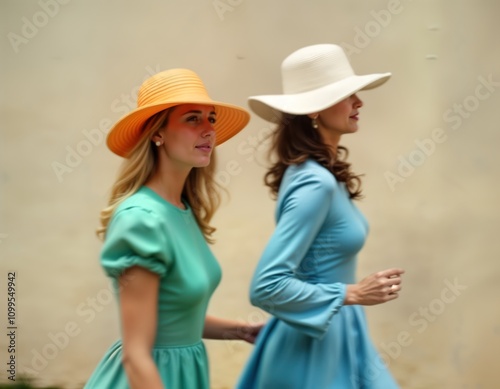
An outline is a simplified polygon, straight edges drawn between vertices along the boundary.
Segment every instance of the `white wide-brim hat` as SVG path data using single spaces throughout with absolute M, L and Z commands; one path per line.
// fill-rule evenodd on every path
M 356 76 L 342 47 L 332 44 L 318 44 L 299 49 L 284 59 L 281 66 L 283 90 L 283 94 L 275 95 L 266 95 L 252 96 L 248 98 L 248 104 L 252 111 L 265 120 L 273 122 L 278 121 L 282 113 L 300 115 L 309 114 L 321 111 L 337 103 L 359 91 L 375 88 L 386 82 L 390 77 L 392 73 L 381 73 Z

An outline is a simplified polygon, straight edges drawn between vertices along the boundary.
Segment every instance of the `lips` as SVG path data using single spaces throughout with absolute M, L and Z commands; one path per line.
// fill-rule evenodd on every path
M 359 118 L 358 117 L 359 113 L 357 113 L 355 114 L 350 116 L 351 119 L 358 120 Z
M 212 144 L 209 142 L 204 143 L 196 146 L 194 147 L 203 151 L 211 151 L 212 149 Z

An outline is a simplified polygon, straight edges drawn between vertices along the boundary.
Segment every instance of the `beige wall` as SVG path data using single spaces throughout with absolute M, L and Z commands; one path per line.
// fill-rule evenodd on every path
M 138 86 L 149 73 L 173 67 L 190 67 L 201 75 L 213 97 L 244 105 L 248 95 L 280 92 L 279 64 L 286 55 L 304 45 L 327 42 L 342 43 L 350 49 L 353 66 L 359 73 L 389 71 L 395 75 L 383 89 L 359 94 L 364 101 L 358 134 L 345 139 L 356 171 L 365 173 L 365 199 L 359 204 L 371 222 L 371 236 L 360 258 L 359 276 L 394 265 L 406 268 L 404 290 L 399 301 L 367 309 L 373 337 L 403 388 L 494 388 L 500 381 L 497 352 L 500 347 L 500 315 L 498 308 L 499 237 L 498 232 L 500 187 L 498 182 L 500 77 L 498 47 L 500 3 L 494 0 L 391 0 L 355 1 L 227 0 L 165 1 L 3 0 L 0 4 L 1 51 L 0 276 L 1 334 L 6 330 L 7 272 L 17 272 L 17 374 L 30 371 L 41 383 L 64 384 L 70 389 L 84 382 L 119 331 L 116 307 L 97 259 L 100 245 L 93 232 L 120 160 L 107 150 L 102 140 L 110 124 L 130 109 Z M 254 116 L 247 129 L 220 148 L 220 175 L 232 196 L 216 217 L 218 243 L 213 247 L 224 269 L 223 281 L 213 299 L 210 312 L 226 317 L 258 321 L 266 317 L 247 302 L 247 287 L 254 267 L 272 230 L 274 205 L 262 183 L 265 145 L 254 151 L 250 146 L 269 132 L 269 126 Z M 232 388 L 251 347 L 238 343 L 208 342 L 214 388 Z M 7 336 L 0 336 L 0 377 L 6 380 Z

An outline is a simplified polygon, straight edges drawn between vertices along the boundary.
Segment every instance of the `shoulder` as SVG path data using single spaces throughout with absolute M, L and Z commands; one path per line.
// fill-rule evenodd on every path
M 127 199 L 118 207 L 113 216 L 108 227 L 101 251 L 101 263 L 107 275 L 114 277 L 120 276 L 126 269 L 137 265 L 161 276 L 165 275 L 173 257 L 171 251 L 167 234 L 165 234 L 160 217 L 151 209 L 147 205 L 137 204 Z
M 312 190 L 327 192 L 332 193 L 338 185 L 336 180 L 333 174 L 314 160 L 308 160 L 299 165 L 291 165 L 286 171 L 284 176 L 281 190 L 294 189 L 305 186 Z
M 171 262 L 172 255 L 169 237 L 164 228 L 164 223 L 161 217 L 144 197 L 134 194 L 122 202 L 115 211 L 110 221 L 101 251 L 101 263 L 107 274 L 114 277 L 122 274 L 124 269 L 134 266 L 141 266 L 161 275 L 165 274 L 166 268 Z
M 119 231 L 134 230 L 150 231 L 153 233 L 158 232 L 163 223 L 154 200 L 146 194 L 139 192 L 137 192 L 123 201 L 115 210 L 109 224 L 108 231 L 115 230 Z
M 130 218 L 136 217 L 140 218 L 146 214 L 156 217 L 163 213 L 164 205 L 159 200 L 151 191 L 144 187 L 142 187 L 137 192 L 130 196 L 121 203 L 119 204 L 114 213 L 113 218 L 118 216 L 122 217 L 125 215 Z
M 279 219 L 285 214 L 294 215 L 294 218 L 301 218 L 305 220 L 314 220 L 324 214 L 324 211 L 333 200 L 338 185 L 333 174 L 313 160 L 308 160 L 300 165 L 291 165 L 286 171 L 278 194 L 276 212 L 276 218 Z
M 139 212 L 139 211 L 151 213 L 155 209 L 156 205 L 156 200 L 146 191 L 139 189 L 138 191 L 127 198 L 115 209 L 115 214 L 125 211 Z
M 309 160 L 299 165 L 291 165 L 286 171 L 278 193 L 277 204 L 277 216 L 285 210 L 298 209 L 305 209 L 308 214 L 324 206 L 331 201 L 338 186 L 334 176 L 326 169 L 313 160 Z

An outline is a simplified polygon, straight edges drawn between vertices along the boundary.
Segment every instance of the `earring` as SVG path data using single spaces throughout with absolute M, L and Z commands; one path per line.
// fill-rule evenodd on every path
M 157 147 L 161 146 L 161 142 L 160 141 L 156 141 L 155 144 Z
M 312 117 L 312 122 L 311 124 L 314 129 L 317 129 L 318 128 L 318 124 L 316 118 L 317 120 L 317 116 L 313 118 Z

